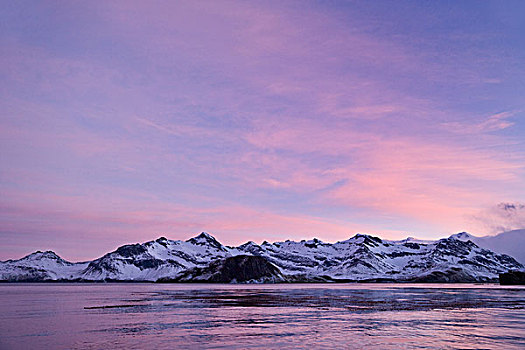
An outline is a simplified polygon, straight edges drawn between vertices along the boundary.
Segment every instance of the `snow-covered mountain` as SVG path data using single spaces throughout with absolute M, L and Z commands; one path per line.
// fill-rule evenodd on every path
M 183 271 L 191 268 L 208 266 L 214 260 L 228 256 L 237 255 L 235 251 L 226 248 L 212 236 L 204 232 L 199 235 L 186 241 L 173 241 L 162 237 L 156 240 L 140 244 L 125 245 L 112 252 L 107 254 L 102 257 L 91 262 L 79 277 L 86 280 L 148 280 L 152 281 L 162 277 L 174 276 Z
M 0 262 L 0 280 L 7 281 L 31 281 L 50 280 L 73 279 L 77 278 L 88 266 L 88 262 L 73 263 L 66 261 L 50 250 L 45 252 L 37 251 L 18 260 L 8 260 L 4 262 Z
M 205 232 L 186 241 L 170 240 L 163 237 L 141 244 L 125 245 L 91 262 L 73 263 L 65 261 L 52 252 L 36 252 L 21 259 L 0 262 L 0 280 L 9 281 L 75 280 L 90 281 L 176 281 L 245 282 L 249 281 L 270 282 L 287 281 L 291 282 L 332 281 L 394 281 L 471 282 L 496 280 L 500 273 L 525 267 L 510 256 L 482 248 L 462 233 L 436 241 L 421 241 L 410 238 L 399 241 L 389 241 L 367 235 L 358 234 L 347 240 L 327 244 L 317 239 L 297 242 L 289 241 L 259 244 L 248 242 L 237 247 L 224 246 L 212 236 Z
M 489 236 L 477 237 L 464 232 L 454 235 L 457 239 L 466 240 L 471 240 L 479 246 L 501 254 L 506 254 L 513 257 L 522 264 L 525 264 L 525 229 L 519 229 L 500 233 L 494 236 Z

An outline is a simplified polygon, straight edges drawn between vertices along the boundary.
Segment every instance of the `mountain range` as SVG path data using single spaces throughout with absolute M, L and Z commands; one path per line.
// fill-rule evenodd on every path
M 501 253 L 502 248 L 495 245 L 499 240 L 493 241 L 469 235 L 465 232 L 435 241 L 426 241 L 409 238 L 398 241 L 391 241 L 368 235 L 358 234 L 346 240 L 333 243 L 326 243 L 316 239 L 256 244 L 251 241 L 236 247 L 225 246 L 208 233 L 204 232 L 185 241 L 168 239 L 164 237 L 143 243 L 125 245 L 92 261 L 74 263 L 66 261 L 51 251 L 38 251 L 20 259 L 0 262 L 0 281 L 24 281 L 28 282 L 53 281 L 78 281 L 89 282 L 112 281 L 203 282 L 243 283 L 288 282 L 467 282 L 496 282 L 499 273 L 523 269 L 523 265 L 513 257 Z M 487 249 L 492 244 L 496 250 Z

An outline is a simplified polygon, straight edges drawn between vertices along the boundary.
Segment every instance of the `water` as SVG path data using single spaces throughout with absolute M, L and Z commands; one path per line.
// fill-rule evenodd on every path
M 263 348 L 292 348 L 305 347 L 311 349 L 331 348 L 430 349 L 525 349 L 525 287 L 501 287 L 497 285 L 349 284 L 269 285 L 127 284 L 1 284 L 0 289 L 0 349 L 128 349 Z

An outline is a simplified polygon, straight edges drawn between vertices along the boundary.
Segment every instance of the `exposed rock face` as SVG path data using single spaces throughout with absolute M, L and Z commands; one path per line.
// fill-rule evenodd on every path
M 428 283 L 462 283 L 487 282 L 496 282 L 496 279 L 489 279 L 483 280 L 476 276 L 469 274 L 460 268 L 454 267 L 444 271 L 434 271 L 426 275 L 416 277 L 412 279 L 408 279 L 407 282 Z
M 247 255 L 239 255 L 212 262 L 208 267 L 190 269 L 173 279 L 167 278 L 161 279 L 157 282 L 201 282 L 224 283 L 238 282 L 242 283 L 247 282 L 283 282 L 285 279 L 279 269 L 271 263 L 264 257 Z
M 252 254 L 266 257 L 287 276 L 300 276 L 304 280 L 321 278 L 336 281 L 402 281 L 424 279 L 444 280 L 470 282 L 495 280 L 500 272 L 506 272 L 509 266 L 517 266 L 521 265 L 511 257 L 497 254 L 479 247 L 471 241 L 463 241 L 452 237 L 435 241 L 420 241 L 413 239 L 398 241 L 388 241 L 366 235 L 358 234 L 348 240 L 329 244 L 316 240 L 296 242 L 290 241 L 263 244 L 259 246 L 253 243 L 236 248 Z M 455 267 L 459 270 L 449 270 Z
M 358 234 L 349 239 L 334 243 L 326 243 L 316 239 L 297 242 L 291 241 L 257 244 L 251 241 L 237 247 L 224 246 L 208 233 L 203 233 L 186 241 L 174 241 L 163 237 L 146 243 L 125 245 L 91 262 L 73 263 L 65 261 L 52 252 L 36 252 L 21 259 L 0 262 L 0 281 L 36 281 L 59 280 L 108 281 L 156 281 L 160 279 L 190 281 L 244 282 L 249 280 L 304 282 L 396 281 L 431 282 L 477 282 L 496 281 L 500 273 L 523 269 L 523 265 L 508 255 L 500 254 L 480 247 L 465 234 L 460 234 L 436 241 L 423 241 L 410 238 L 400 241 L 389 241 L 368 235 Z
M 512 271 L 505 273 L 501 273 L 499 276 L 499 280 L 501 285 L 525 285 L 525 272 L 521 271 Z
M 49 272 L 44 269 L 35 268 L 26 266 L 13 266 L 9 272 L 2 274 L 2 281 L 19 282 L 30 282 L 53 281 L 53 276 Z

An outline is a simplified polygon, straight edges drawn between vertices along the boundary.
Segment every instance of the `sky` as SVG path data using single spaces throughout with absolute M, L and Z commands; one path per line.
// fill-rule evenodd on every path
M 205 230 L 225 244 L 318 238 L 330 242 L 346 239 L 359 232 L 396 240 L 411 236 L 432 240 L 465 230 L 478 236 L 525 227 L 525 4 L 521 1 L 127 1 L 3 1 L 0 19 L 0 259 L 18 258 L 35 250 L 50 249 L 72 261 L 93 259 L 125 243 L 143 242 L 163 235 L 171 239 L 187 239 Z

